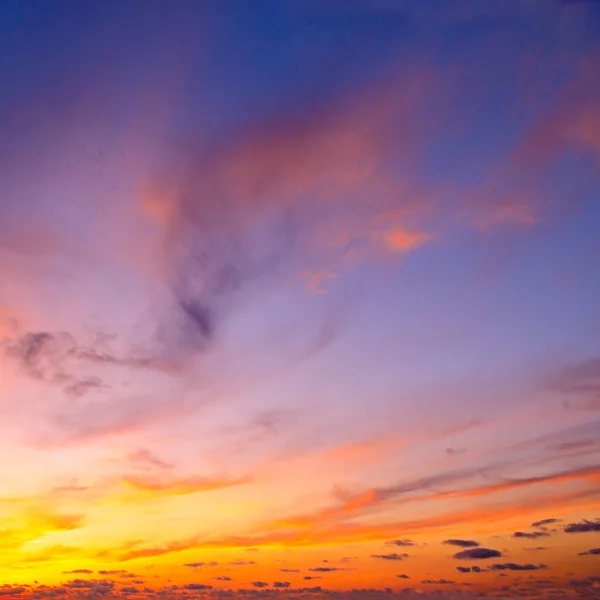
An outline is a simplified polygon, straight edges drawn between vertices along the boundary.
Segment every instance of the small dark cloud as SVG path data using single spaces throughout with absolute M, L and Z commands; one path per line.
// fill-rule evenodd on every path
M 539 547 L 533 547 L 523 548 L 527 551 L 543 551 L 548 549 L 547 547 L 543 547 L 537 546 Z
M 213 578 L 218 581 L 232 581 L 232 578 L 227 576 L 221 576 Z
M 600 357 L 595 357 L 580 362 L 567 365 L 550 377 L 548 382 L 550 388 L 558 392 L 567 394 L 596 395 L 600 392 Z
M 409 555 L 405 553 L 401 554 L 395 553 L 391 553 L 387 554 L 374 554 L 370 556 L 373 558 L 394 561 L 399 561 L 403 560 L 409 556 Z
M 322 579 L 322 577 L 320 576 L 304 576 L 303 579 L 306 580 L 311 580 Z
M 273 587 L 276 588 L 286 588 L 290 587 L 291 583 L 286 581 L 284 582 L 276 581 L 274 582 L 273 583 Z
M 399 574 L 395 577 L 402 579 L 409 579 L 410 577 L 406 574 Z
M 301 571 L 298 569 L 293 569 L 284 568 L 280 569 L 281 572 L 294 573 L 298 573 Z
M 84 396 L 90 392 L 95 390 L 97 391 L 110 387 L 105 384 L 97 376 L 90 376 L 76 380 L 65 386 L 64 390 L 67 395 L 74 398 L 79 398 Z
M 544 531 L 526 532 L 516 531 L 518 532 L 513 533 L 512 537 L 516 538 L 520 538 L 535 539 L 541 537 L 546 537 L 550 535 L 549 533 Z
M 237 566 L 242 566 L 255 565 L 256 563 L 257 562 L 253 561 L 235 560 L 237 561 L 233 561 L 229 562 L 230 565 Z
M 270 585 L 266 582 L 260 581 L 253 581 L 255 582 L 251 582 L 251 585 L 257 588 L 262 588 L 267 587 Z
M 589 549 L 586 551 L 579 553 L 580 556 L 589 555 L 600 555 L 600 548 L 591 548 L 593 549 Z
M 68 571 L 63 571 L 63 574 L 92 574 L 93 572 L 92 570 L 86 569 L 74 569 L 76 570 Z
M 481 567 L 474 565 L 476 566 L 464 567 L 456 567 L 457 571 L 461 572 L 462 573 L 480 573 L 486 571 L 486 569 L 482 569 Z
M 546 569 L 548 567 L 543 564 L 529 564 L 504 563 L 502 564 L 494 564 L 490 566 L 490 569 L 494 571 L 503 571 L 507 570 L 518 571 L 529 571 Z
M 189 590 L 193 590 L 197 591 L 204 590 L 212 590 L 213 586 L 211 585 L 195 583 L 193 583 L 182 586 L 182 589 Z
M 309 571 L 314 572 L 328 572 L 341 571 L 346 570 L 346 569 L 339 567 L 315 567 L 313 568 L 309 568 Z
M 466 452 L 468 451 L 464 448 L 446 448 L 445 453 L 449 456 L 458 455 Z
M 501 557 L 502 553 L 497 550 L 478 547 L 476 548 L 472 548 L 462 551 L 458 553 L 453 556 L 454 559 L 462 560 L 475 559 L 486 559 L 490 558 Z
M 454 581 L 450 580 L 443 579 L 435 580 L 426 579 L 421 581 L 422 584 L 437 585 L 454 585 L 455 583 Z
M 595 583 L 600 583 L 600 576 L 590 576 L 583 579 L 575 579 L 568 581 L 569 585 L 576 587 L 593 587 Z
M 114 581 L 104 580 L 89 580 L 75 579 L 64 584 L 64 587 L 74 589 L 83 589 L 90 590 L 99 595 L 106 595 L 114 589 L 115 585 Z
M 415 542 L 409 539 L 399 539 L 395 540 L 390 540 L 385 543 L 387 544 L 402 547 L 406 547 L 415 546 L 416 544 Z
M 453 539 L 446 539 L 442 544 L 458 546 L 465 548 L 472 548 L 480 546 L 479 542 L 473 540 Z
M 538 528 L 543 526 L 558 523 L 562 520 L 555 518 L 546 518 L 548 519 L 543 519 L 539 521 L 533 522 L 530 527 L 537 528 Z
M 200 568 L 206 566 L 212 567 L 217 566 L 218 566 L 218 562 L 214 561 L 210 561 L 212 562 L 197 562 L 187 563 L 183 565 L 190 568 Z
M 566 533 L 575 533 L 592 532 L 596 532 L 600 531 L 600 518 L 593 519 L 595 520 L 590 520 L 584 519 L 583 521 L 576 523 L 571 523 L 565 526 L 564 531 Z

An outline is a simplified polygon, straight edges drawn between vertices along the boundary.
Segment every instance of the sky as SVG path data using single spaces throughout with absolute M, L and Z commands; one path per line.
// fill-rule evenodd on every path
M 3 0 L 0 14 L 0 598 L 68 598 L 343 600 L 522 598 L 600 598 L 600 3 L 594 0 Z

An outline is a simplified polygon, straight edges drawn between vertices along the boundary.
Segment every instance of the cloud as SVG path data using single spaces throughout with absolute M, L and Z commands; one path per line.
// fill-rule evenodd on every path
M 492 564 L 490 567 L 491 570 L 496 571 L 512 570 L 515 571 L 529 571 L 546 569 L 548 567 L 543 564 L 534 565 L 536 564 L 525 564 L 507 563 L 502 564 Z
M 478 547 L 465 550 L 458 553 L 454 554 L 453 558 L 461 560 L 470 559 L 485 559 L 497 557 L 501 557 L 502 553 L 497 550 Z
M 266 582 L 260 581 L 253 581 L 255 582 L 251 582 L 251 585 L 257 588 L 262 588 L 267 587 L 270 585 Z
M 132 545 L 126 545 L 126 549 L 114 552 L 111 549 L 110 554 L 115 556 L 119 562 L 125 562 L 141 558 L 148 558 L 162 556 L 198 547 L 198 538 L 190 538 L 172 542 L 159 546 L 140 548 L 136 548 L 137 544 Z
M 305 580 L 309 580 L 322 579 L 322 577 L 320 576 L 304 576 L 303 579 Z
M 589 549 L 586 551 L 579 553 L 580 556 L 587 555 L 600 555 L 600 548 L 591 548 L 593 549 Z
M 132 476 L 125 479 L 125 483 L 137 490 L 151 492 L 160 492 L 166 495 L 182 495 L 213 491 L 230 487 L 242 485 L 251 481 L 247 478 L 232 479 L 203 477 L 199 476 L 180 479 L 137 476 Z
M 282 572 L 294 573 L 298 573 L 301 571 L 298 569 L 293 569 L 283 568 L 279 570 Z
M 386 542 L 387 544 L 402 547 L 416 546 L 415 542 L 409 539 L 399 539 L 397 540 L 390 540 Z
M 200 568 L 206 566 L 212 567 L 217 566 L 218 566 L 218 562 L 214 561 L 210 561 L 212 562 L 198 562 L 188 563 L 183 566 L 185 566 L 191 568 Z
M 568 584 L 575 587 L 594 587 L 594 584 L 600 583 L 600 576 L 590 576 L 582 579 L 578 579 L 570 580 L 569 579 Z
M 273 583 L 273 587 L 276 588 L 289 588 L 291 584 L 289 583 L 291 582 L 284 582 L 276 581 L 274 582 Z
M 92 574 L 93 572 L 92 570 L 86 569 L 75 569 L 77 570 L 67 571 L 63 571 L 63 574 Z
M 409 579 L 410 577 L 406 574 L 399 574 L 395 577 L 402 579 Z
M 237 561 L 233 561 L 229 562 L 230 565 L 237 566 L 242 566 L 255 565 L 256 563 L 257 562 L 253 561 L 235 560 Z
M 568 364 L 549 377 L 548 381 L 550 388 L 565 394 L 596 394 L 600 392 L 600 357 L 593 357 L 581 362 Z
M 390 553 L 388 554 L 374 554 L 370 556 L 373 558 L 387 560 L 395 561 L 399 561 L 403 560 L 409 556 L 409 555 L 405 553 L 401 554 L 395 553 Z
M 564 527 L 564 533 L 600 532 L 600 518 L 596 518 L 594 521 L 585 519 L 583 521 L 576 523 L 570 523 Z
M 549 533 L 544 531 L 526 532 L 517 531 L 512 534 L 512 537 L 517 538 L 522 538 L 535 539 L 541 537 L 546 537 L 550 535 Z
M 536 528 L 545 526 L 546 525 L 553 524 L 561 522 L 561 520 L 556 518 L 546 518 L 532 523 L 531 526 Z
M 212 590 L 213 586 L 205 584 L 193 583 L 189 583 L 191 584 L 182 585 L 183 589 L 190 590 L 198 591 L 205 590 Z
M 312 572 L 327 572 L 342 571 L 346 570 L 345 568 L 337 567 L 315 567 L 313 568 L 309 568 L 308 570 Z
M 458 546 L 465 548 L 471 548 L 479 546 L 479 542 L 473 540 L 451 539 L 446 539 L 442 544 Z
M 228 576 L 221 576 L 213 578 L 218 581 L 232 581 L 232 578 Z
M 426 579 L 421 581 L 422 584 L 435 585 L 455 585 L 455 581 L 443 579 L 435 580 Z
M 476 573 L 480 573 L 486 571 L 486 569 L 482 569 L 482 568 L 478 566 L 464 567 L 459 566 L 455 568 L 458 572 L 465 573 L 469 573 L 471 572 Z

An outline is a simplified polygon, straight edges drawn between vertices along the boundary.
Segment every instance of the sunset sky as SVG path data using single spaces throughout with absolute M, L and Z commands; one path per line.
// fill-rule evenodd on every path
M 370 598 L 600 598 L 600 2 L 588 0 L 0 0 L 0 598 L 65 598 L 363 600 Z

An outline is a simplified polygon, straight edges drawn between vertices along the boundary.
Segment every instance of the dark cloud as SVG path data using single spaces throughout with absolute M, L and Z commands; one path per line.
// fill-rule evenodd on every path
M 220 581 L 232 581 L 232 578 L 227 576 L 218 576 L 220 577 L 216 577 L 213 579 Z
M 267 587 L 270 585 L 266 582 L 260 581 L 253 581 L 255 582 L 251 582 L 251 585 L 257 588 L 262 588 Z
M 283 568 L 279 570 L 282 572 L 294 573 L 298 573 L 301 571 L 298 569 L 293 569 Z
M 585 394 L 598 395 L 600 392 L 600 358 L 594 357 L 584 361 L 567 365 L 559 370 L 549 378 L 549 386 L 556 391 L 566 394 Z
M 547 518 L 532 523 L 531 526 L 532 527 L 536 528 L 551 524 L 553 524 L 561 522 L 561 520 L 557 518 Z
M 63 571 L 63 574 L 92 574 L 93 572 L 92 570 L 86 569 L 74 569 L 76 570 L 68 571 Z
M 479 542 L 473 540 L 453 539 L 446 539 L 442 544 L 458 546 L 465 548 L 472 548 L 480 546 Z
M 402 579 L 409 579 L 410 577 L 406 574 L 399 574 L 395 577 Z
M 284 582 L 276 581 L 274 582 L 273 583 L 273 587 L 276 588 L 289 588 L 291 584 L 289 583 L 291 582 Z
M 586 551 L 579 553 L 580 556 L 589 555 L 600 555 L 600 548 L 591 548 L 593 549 L 589 549 Z
M 504 563 L 502 564 L 492 564 L 490 567 L 491 570 L 496 571 L 503 571 L 507 570 L 518 571 L 529 571 L 546 569 L 548 567 L 543 564 L 528 564 Z
M 464 567 L 456 567 L 456 570 L 462 573 L 479 573 L 484 572 L 487 570 L 480 567 L 475 565 L 476 566 Z
M 320 576 L 304 576 L 303 579 L 306 580 L 311 580 L 322 579 L 322 577 Z
M 454 585 L 455 583 L 454 581 L 450 580 L 443 579 L 435 580 L 426 579 L 421 581 L 422 584 L 439 585 Z
M 589 576 L 583 579 L 579 579 L 569 580 L 569 585 L 576 587 L 581 587 L 579 586 L 588 587 L 593 587 L 595 584 L 600 583 L 600 576 Z
M 539 547 L 534 547 L 524 548 L 525 550 L 530 551 L 543 551 L 549 549 L 546 547 L 541 547 L 537 546 Z
M 7 355 L 19 363 L 23 370 L 36 380 L 66 386 L 80 395 L 84 392 L 86 386 L 93 390 L 103 387 L 99 379 L 88 373 L 78 380 L 76 373 L 94 366 L 107 366 L 146 370 L 155 370 L 171 372 L 163 361 L 151 356 L 145 356 L 141 351 L 133 350 L 127 356 L 118 356 L 105 346 L 105 341 L 98 347 L 93 346 L 94 340 L 87 344 L 79 342 L 68 332 L 43 332 L 27 332 L 15 338 L 4 341 L 4 349 Z M 75 388 L 79 385 L 79 391 Z
M 233 561 L 229 562 L 230 565 L 237 566 L 242 566 L 255 565 L 256 563 L 257 562 L 253 561 L 235 560 L 237 561 Z
M 409 539 L 398 539 L 396 540 L 390 540 L 386 542 L 387 544 L 401 547 L 405 547 L 416 546 L 415 542 Z
M 593 520 L 589 520 L 585 519 L 583 521 L 576 523 L 570 523 L 564 527 L 564 533 L 600 532 L 600 517 Z
M 526 532 L 517 531 L 512 534 L 512 537 L 516 538 L 520 538 L 535 539 L 541 537 L 546 537 L 550 535 L 549 533 L 544 531 Z
M 464 448 L 446 448 L 445 452 L 448 456 L 452 456 L 462 454 L 468 451 Z
M 90 580 L 74 579 L 62 585 L 67 588 L 92 590 L 100 595 L 105 595 L 111 592 L 115 587 L 115 582 L 108 580 Z
M 309 568 L 309 571 L 314 572 L 328 572 L 341 571 L 346 570 L 345 568 L 337 567 L 315 567 L 313 568 Z
M 370 556 L 373 558 L 394 561 L 399 561 L 403 560 L 409 556 L 409 555 L 405 553 L 401 554 L 395 553 L 391 553 L 387 554 L 374 554 Z
M 212 590 L 213 586 L 211 585 L 195 583 L 191 583 L 183 586 L 182 587 L 183 589 L 190 590 L 194 590 L 198 591 L 203 590 Z
M 462 560 L 471 559 L 486 559 L 490 558 L 501 557 L 502 553 L 497 550 L 478 547 L 476 548 L 472 548 L 462 551 L 458 553 L 453 556 L 454 559 Z
M 196 562 L 184 564 L 184 566 L 191 568 L 200 568 L 206 566 L 212 567 L 217 566 L 218 566 L 218 562 L 214 561 L 210 561 L 212 562 Z

